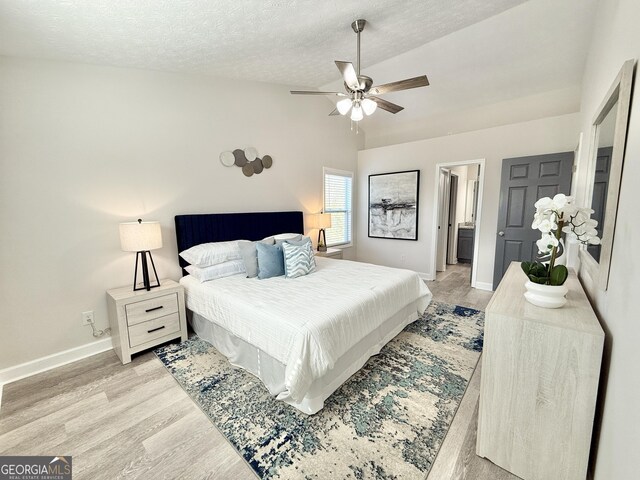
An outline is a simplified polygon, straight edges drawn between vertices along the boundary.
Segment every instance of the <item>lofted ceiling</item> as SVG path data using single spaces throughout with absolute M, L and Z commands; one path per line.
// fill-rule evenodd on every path
M 3 0 L 0 4 L 0 54 L 159 70 L 197 72 L 216 76 L 304 86 L 319 86 L 337 77 L 333 59 L 352 59 L 355 55 L 355 37 L 349 24 L 358 17 L 369 21 L 366 32 L 366 47 L 362 60 L 364 66 L 375 64 L 497 14 L 526 0 L 321 0 L 242 0 L 163 0 Z
M 333 60 L 355 61 L 355 36 L 349 24 L 356 18 L 365 18 L 368 23 L 362 35 L 362 73 L 372 77 L 376 85 L 427 73 L 430 87 L 388 94 L 383 97 L 407 108 L 394 116 L 381 110 L 361 122 L 369 147 L 386 144 L 577 111 L 580 86 L 598 0 L 320 0 L 213 0 L 1 0 L 0 5 L 0 55 L 57 60 L 199 74 L 290 85 L 298 87 L 340 90 L 344 89 Z M 325 97 L 299 97 L 301 109 L 308 102 L 326 102 L 328 114 L 333 107 Z M 334 118 L 347 124 L 347 118 Z
M 367 135 L 367 147 L 444 135 L 579 111 L 582 79 L 597 8 L 597 0 L 530 0 L 511 9 L 364 69 L 363 73 L 372 77 L 374 85 L 423 74 L 429 75 L 430 87 L 386 94 L 385 99 L 407 108 L 395 115 L 380 111 L 360 122 Z M 342 88 L 339 79 L 322 86 L 321 90 Z M 368 38 L 363 37 L 363 47 L 366 52 Z

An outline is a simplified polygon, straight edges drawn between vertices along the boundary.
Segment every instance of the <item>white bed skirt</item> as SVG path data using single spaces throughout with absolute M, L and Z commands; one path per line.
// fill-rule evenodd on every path
M 323 408 L 325 400 L 363 366 L 370 357 L 379 353 L 383 346 L 396 336 L 409 324 L 418 319 L 418 300 L 410 303 L 384 322 L 338 359 L 332 369 L 311 384 L 305 396 L 298 402 L 291 399 L 285 386 L 285 365 L 259 349 L 229 332 L 218 324 L 194 312 L 189 311 L 188 318 L 193 329 L 199 337 L 210 343 L 221 353 L 226 356 L 231 364 L 244 369 L 256 376 L 262 381 L 272 395 L 307 414 L 314 414 Z

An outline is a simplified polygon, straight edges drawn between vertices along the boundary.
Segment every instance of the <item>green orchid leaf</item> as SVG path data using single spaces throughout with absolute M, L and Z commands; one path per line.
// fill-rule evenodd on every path
M 528 276 L 535 264 L 535 262 L 528 262 L 524 261 L 522 262 L 521 263 L 521 267 L 525 274 Z
M 529 279 L 534 283 L 545 285 L 548 281 L 548 277 L 540 277 L 533 275 L 529 275 Z
M 547 268 L 547 266 L 541 263 L 537 262 L 536 262 L 533 268 L 531 269 L 530 274 L 532 274 L 536 276 L 537 277 L 548 277 L 549 275 Z
M 558 286 L 563 285 L 568 277 L 568 271 L 565 265 L 556 265 L 551 271 L 549 277 L 549 281 L 550 285 Z

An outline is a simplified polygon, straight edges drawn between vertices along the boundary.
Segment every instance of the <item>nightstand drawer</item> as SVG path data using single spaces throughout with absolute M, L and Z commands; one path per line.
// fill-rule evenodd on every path
M 125 305 L 127 322 L 130 327 L 143 322 L 178 312 L 178 301 L 176 292 L 169 294 L 146 300 Z
M 132 355 L 154 347 L 167 341 L 178 338 L 185 342 L 188 338 L 187 331 L 184 298 L 184 288 L 178 283 L 170 279 L 165 279 L 160 281 L 160 286 L 149 291 L 134 291 L 132 286 L 111 289 L 107 291 L 107 303 L 109 314 L 109 322 L 112 334 L 112 341 L 115 352 L 124 365 L 132 362 Z
M 129 346 L 132 348 L 170 334 L 176 332 L 180 331 L 180 321 L 179 314 L 176 312 L 171 314 L 129 327 Z

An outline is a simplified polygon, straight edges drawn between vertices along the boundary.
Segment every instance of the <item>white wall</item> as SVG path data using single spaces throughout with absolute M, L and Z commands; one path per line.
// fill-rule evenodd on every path
M 640 470 L 640 377 L 638 370 L 640 363 L 640 317 L 635 300 L 640 284 L 640 256 L 638 252 L 640 192 L 638 186 L 640 179 L 640 93 L 638 87 L 638 74 L 636 70 L 635 91 L 632 101 L 619 203 L 608 290 L 602 293 L 595 285 L 585 284 L 606 333 L 606 342 L 595 427 L 597 449 L 592 454 L 595 464 L 595 479 L 600 480 L 637 478 Z M 587 141 L 592 121 L 598 107 L 625 60 L 640 58 L 640 31 L 637 26 L 640 15 L 640 3 L 636 0 L 601 0 L 595 30 L 584 75 L 581 109 L 581 128 Z M 590 199 L 585 198 L 587 165 L 589 161 L 588 147 L 584 147 L 580 158 L 576 194 L 579 204 L 590 204 Z
M 415 121 L 404 120 L 401 115 L 414 107 L 403 98 L 403 92 L 393 94 L 397 100 L 389 99 L 408 108 L 393 118 L 394 122 L 380 126 L 369 126 L 366 119 L 363 123 L 363 128 L 366 132 L 366 149 L 395 144 L 404 143 L 483 129 L 492 126 L 506 125 L 573 113 L 579 111 L 580 91 L 579 84 L 571 87 L 548 91 L 527 96 L 449 112 L 435 113 L 426 118 Z M 450 93 L 454 91 L 449 84 L 445 86 Z M 440 52 L 439 57 L 446 58 L 446 54 Z M 433 76 L 429 68 L 429 79 Z M 451 93 L 445 99 L 456 95 Z M 467 69 L 466 63 L 460 63 Z M 429 89 L 437 88 L 432 85 Z
M 360 214 L 357 221 L 358 248 L 356 257 L 362 261 L 412 269 L 422 273 L 428 278 L 433 278 L 435 272 L 431 257 L 431 232 L 433 223 L 436 164 L 486 158 L 485 180 L 480 231 L 476 225 L 476 235 L 480 235 L 477 281 L 487 286 L 492 285 L 501 167 L 503 158 L 568 151 L 573 151 L 578 141 L 579 114 L 565 115 L 460 134 L 360 151 L 358 155 L 357 202 Z M 420 186 L 418 241 L 410 241 L 368 238 L 368 228 L 366 211 L 369 174 L 421 169 Z
M 0 267 L 2 283 L 0 290 L 0 369 L 94 341 L 90 328 L 81 326 L 80 312 L 94 309 L 97 327 L 107 326 L 105 290 L 132 283 L 134 255 L 119 250 L 118 222 L 142 219 L 161 221 L 165 247 L 153 253 L 160 277 L 180 278 L 172 217 L 183 213 L 287 210 L 320 211 L 323 166 L 355 171 L 358 144 L 364 140 L 352 132 L 346 119 L 327 116 L 331 103 L 321 98 L 292 97 L 283 86 L 144 71 L 0 58 L 0 216 L 1 230 Z M 220 151 L 255 146 L 261 155 L 270 154 L 274 160 L 273 168 L 250 178 L 244 177 L 238 167 L 224 168 L 218 159 Z

